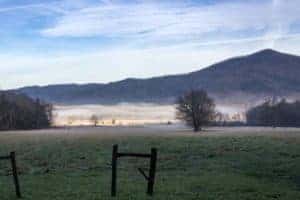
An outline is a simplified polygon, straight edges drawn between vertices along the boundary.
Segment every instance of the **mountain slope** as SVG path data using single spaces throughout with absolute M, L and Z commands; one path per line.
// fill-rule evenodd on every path
M 26 94 L 32 97 L 39 98 L 56 103 L 72 103 L 76 104 L 87 103 L 102 103 L 135 102 L 139 101 L 148 102 L 172 102 L 179 95 L 192 88 L 201 88 L 206 90 L 218 100 L 221 101 L 231 102 L 236 101 L 240 103 L 246 99 L 256 98 L 262 98 L 268 96 L 286 96 L 290 97 L 300 94 L 300 57 L 279 52 L 268 49 L 246 56 L 229 59 L 206 68 L 202 70 L 186 74 L 145 79 L 128 79 L 107 84 L 92 84 L 78 85 L 74 84 L 64 85 L 54 85 L 42 87 L 27 87 L 18 89 L 17 92 Z

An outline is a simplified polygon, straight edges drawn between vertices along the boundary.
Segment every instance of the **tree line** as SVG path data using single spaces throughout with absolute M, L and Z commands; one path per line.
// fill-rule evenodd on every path
M 6 92 L 0 92 L 0 130 L 31 129 L 38 129 L 51 127 L 52 121 L 52 116 L 53 106 L 38 99 L 32 99 L 24 95 Z M 194 131 L 200 131 L 203 126 L 214 125 L 220 125 L 217 117 L 221 114 L 217 112 L 216 113 L 214 100 L 203 90 L 191 90 L 181 96 L 177 99 L 176 115 L 177 119 L 184 121 L 189 126 L 193 127 Z M 247 124 L 236 124 L 239 125 L 285 127 L 300 127 L 300 101 L 288 102 L 284 99 L 278 101 L 270 100 L 263 103 L 248 110 L 246 115 Z M 90 120 L 92 121 L 95 126 L 98 124 L 98 116 L 92 116 Z
M 237 126 L 258 126 L 281 127 L 300 127 L 300 101 L 289 102 L 284 99 L 278 101 L 274 99 L 265 102 L 257 106 L 250 108 L 246 113 L 246 123 L 237 121 L 233 123 L 225 123 L 219 120 L 221 113 L 217 112 L 216 113 L 214 100 L 203 90 L 191 90 L 178 98 L 177 103 L 177 119 L 184 121 L 187 125 L 193 128 L 195 132 L 199 131 L 204 126 L 219 125 L 224 126 L 230 125 Z
M 255 126 L 261 126 L 284 127 L 300 127 L 300 101 L 288 102 L 284 99 L 283 99 L 279 101 L 269 100 L 260 105 L 254 107 L 248 110 L 247 114 L 246 112 L 246 117 L 248 125 Z
M 6 130 L 29 129 L 36 129 L 47 128 L 51 126 L 52 118 L 52 109 L 53 109 L 52 105 L 41 101 L 38 99 L 34 100 L 24 95 L 17 94 L 6 92 L 0 92 L 0 130 Z

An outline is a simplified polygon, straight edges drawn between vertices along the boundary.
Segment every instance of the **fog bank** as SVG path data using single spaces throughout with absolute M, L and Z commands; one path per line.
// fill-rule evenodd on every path
M 98 125 L 108 126 L 117 125 L 135 125 L 154 124 L 158 124 L 177 123 L 176 116 L 176 110 L 175 105 L 163 105 L 147 103 L 122 103 L 114 105 L 54 105 L 54 126 L 70 126 L 89 125 L 93 125 L 96 119 Z M 235 115 L 239 113 L 243 116 L 243 109 L 241 108 L 226 106 L 217 106 L 217 110 L 227 115 L 229 120 Z M 94 116 L 95 120 L 91 120 L 92 116 Z

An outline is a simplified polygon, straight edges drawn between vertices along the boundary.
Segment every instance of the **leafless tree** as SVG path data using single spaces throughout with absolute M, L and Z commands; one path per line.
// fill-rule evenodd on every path
M 207 95 L 206 91 L 202 90 L 192 90 L 181 96 L 179 97 L 177 101 L 177 105 L 176 109 L 177 111 L 176 115 L 177 119 L 184 121 L 188 125 L 194 128 L 195 133 L 196 132 L 202 129 L 203 126 L 208 124 L 208 123 L 214 119 L 215 115 L 215 107 L 214 100 Z

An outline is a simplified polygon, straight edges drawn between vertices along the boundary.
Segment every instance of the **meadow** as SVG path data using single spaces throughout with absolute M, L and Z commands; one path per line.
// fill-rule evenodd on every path
M 300 199 L 300 129 L 244 128 L 211 128 L 201 133 L 194 133 L 183 128 L 160 126 L 156 127 L 125 127 L 71 128 L 29 131 L 0 132 L 0 155 L 4 155 L 15 149 L 17 156 L 17 162 L 20 174 L 21 189 L 24 200 L 95 200 L 106 199 L 135 200 L 152 199 L 146 195 L 146 182 L 136 168 L 141 167 L 147 168 L 149 160 L 123 158 L 119 163 L 118 174 L 118 188 L 117 197 L 110 198 L 111 160 L 112 144 L 119 144 L 120 151 L 129 152 L 149 153 L 151 147 L 158 147 L 158 157 L 157 176 L 153 199 L 161 200 L 204 199 L 221 200 L 248 199 L 246 200 Z M 8 162 L 0 161 L 0 200 L 6 200 L 16 199 Z

